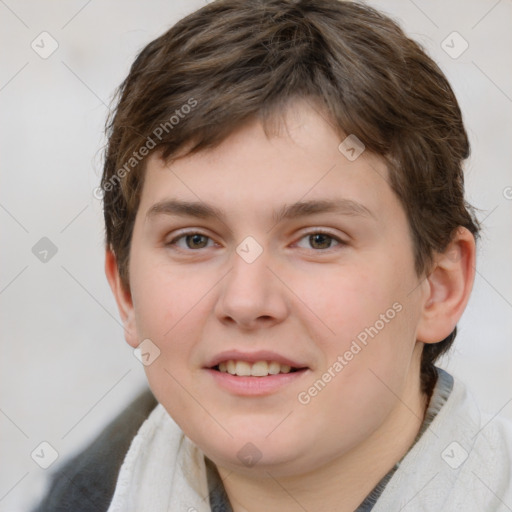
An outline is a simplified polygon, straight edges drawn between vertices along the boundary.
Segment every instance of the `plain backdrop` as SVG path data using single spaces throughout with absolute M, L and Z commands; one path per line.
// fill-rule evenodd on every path
M 2 235 L 0 286 L 2 347 L 0 365 L 0 511 L 24 511 L 43 491 L 49 469 L 41 469 L 30 453 L 51 453 L 45 442 L 58 452 L 57 465 L 86 444 L 146 385 L 143 369 L 124 340 L 116 308 L 103 272 L 103 232 L 101 204 L 92 191 L 98 186 L 102 163 L 103 127 L 112 93 L 127 73 L 136 52 L 182 17 L 205 3 L 198 0 L 156 0 L 145 2 L 121 0 L 80 0 L 30 1 L 0 0 L 0 65 L 1 161 L 0 216 Z M 394 17 L 410 35 L 421 43 L 445 71 L 458 97 L 472 144 L 472 155 L 467 166 L 467 197 L 478 209 L 484 230 L 478 253 L 477 273 L 473 295 L 461 322 L 455 347 L 441 365 L 466 382 L 484 410 L 512 418 L 512 71 L 512 3 L 508 0 L 392 0 L 368 2 Z

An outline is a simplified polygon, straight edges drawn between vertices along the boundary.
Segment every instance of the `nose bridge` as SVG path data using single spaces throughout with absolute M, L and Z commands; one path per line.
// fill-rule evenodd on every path
M 248 236 L 236 248 L 231 257 L 231 270 L 223 281 L 220 296 L 217 303 L 216 312 L 219 317 L 224 320 L 228 318 L 241 325 L 250 325 L 258 321 L 280 321 L 286 314 L 287 307 L 283 287 L 268 268 L 272 266 L 270 252 L 257 242 L 255 238 Z

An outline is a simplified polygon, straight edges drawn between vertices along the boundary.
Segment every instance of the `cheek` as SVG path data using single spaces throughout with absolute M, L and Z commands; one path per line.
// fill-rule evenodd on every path
M 399 281 L 389 275 L 389 271 L 378 266 L 361 264 L 350 268 L 341 267 L 337 269 L 332 267 L 325 271 L 325 279 L 321 274 L 312 272 L 309 277 L 301 276 L 294 282 L 298 283 L 294 290 L 308 309 L 319 340 L 324 345 L 323 349 L 330 353 L 348 349 L 352 340 L 358 339 L 363 343 L 378 331 L 379 333 L 388 329 L 393 323 L 400 305 L 393 307 L 394 304 L 404 302 L 400 290 Z
M 418 318 L 418 309 L 408 294 L 414 280 L 403 273 L 399 275 L 392 265 L 383 264 L 382 260 L 374 265 L 360 266 L 347 271 L 331 272 L 331 281 L 316 287 L 304 286 L 301 292 L 322 322 L 316 321 L 313 339 L 320 348 L 324 356 L 316 373 L 330 372 L 336 376 L 328 386 L 331 390 L 324 394 L 324 399 L 331 402 L 348 404 L 363 414 L 369 402 L 374 402 L 373 407 L 378 409 L 383 395 L 390 395 L 384 384 L 379 381 L 379 377 L 393 389 L 400 388 L 408 371 L 415 344 L 415 328 Z
M 132 296 L 136 317 L 137 327 L 140 336 L 153 337 L 161 343 L 165 345 L 167 339 L 171 337 L 178 326 L 185 321 L 187 316 L 193 313 L 194 305 L 198 303 L 208 288 L 203 279 L 195 273 L 182 268 L 178 265 L 170 265 L 166 260 L 164 251 L 137 250 L 140 244 L 134 244 L 130 265 L 132 289 Z
M 149 274 L 147 278 L 141 283 L 133 297 L 138 335 L 140 339 L 150 338 L 160 349 L 160 363 L 164 362 L 169 366 L 177 366 L 184 367 L 187 361 L 187 356 L 193 347 L 198 336 L 197 328 L 198 324 L 197 319 L 205 305 L 201 303 L 201 297 L 205 294 L 192 281 L 187 279 L 187 287 L 182 283 L 183 279 L 173 279 L 170 275 L 159 278 L 159 274 L 155 272 Z
M 132 276 L 132 295 L 135 312 L 137 334 L 140 340 L 149 339 L 157 346 L 160 352 L 155 362 L 145 368 L 151 387 L 156 394 L 158 390 L 175 396 L 183 394 L 179 382 L 189 388 L 194 379 L 191 373 L 193 360 L 192 355 L 202 336 L 201 326 L 213 308 L 207 296 L 218 279 L 217 276 L 183 269 L 175 265 L 171 266 L 157 259 L 136 254 L 133 260 L 133 266 L 137 269 Z

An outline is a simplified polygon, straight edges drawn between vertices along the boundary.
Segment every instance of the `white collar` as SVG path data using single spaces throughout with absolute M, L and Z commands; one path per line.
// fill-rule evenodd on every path
M 168 414 L 162 405 L 158 404 L 140 428 L 133 440 L 122 464 L 114 494 L 108 512 L 210 512 L 205 462 L 203 453 L 192 441 L 185 436 L 180 428 Z

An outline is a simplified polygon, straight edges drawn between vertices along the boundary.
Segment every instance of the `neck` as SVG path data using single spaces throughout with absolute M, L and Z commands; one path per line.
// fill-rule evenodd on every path
M 284 510 L 292 512 L 304 512 L 304 510 L 330 510 L 338 512 L 353 512 L 381 480 L 408 451 L 413 444 L 423 422 L 429 399 L 421 392 L 418 372 L 412 372 L 395 407 L 382 425 L 365 441 L 350 451 L 309 473 L 284 477 L 275 478 L 270 470 L 264 477 L 254 478 L 245 474 L 236 473 L 219 466 L 218 470 L 223 482 L 234 512 L 276 512 Z

